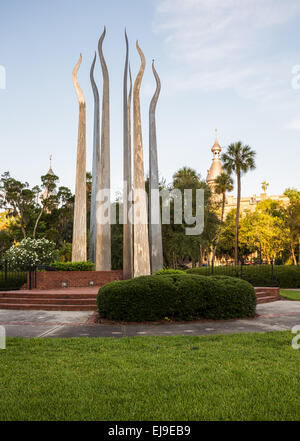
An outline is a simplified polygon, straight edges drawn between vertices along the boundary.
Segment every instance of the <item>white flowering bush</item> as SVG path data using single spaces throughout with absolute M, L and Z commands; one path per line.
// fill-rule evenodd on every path
M 55 249 L 55 243 L 50 241 L 46 239 L 36 239 L 26 238 L 16 245 L 13 245 L 10 249 L 6 251 L 3 258 L 8 262 L 8 264 L 18 268 L 33 267 L 40 265 L 48 265 L 54 261 L 57 257 L 57 252 Z

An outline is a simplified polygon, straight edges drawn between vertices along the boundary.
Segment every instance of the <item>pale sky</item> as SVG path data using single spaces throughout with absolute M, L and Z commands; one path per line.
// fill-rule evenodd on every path
M 137 38 L 146 56 L 147 65 L 141 91 L 145 169 L 148 170 L 148 114 L 150 101 L 155 89 L 155 82 L 150 68 L 153 57 L 162 83 L 162 90 L 157 109 L 157 130 L 160 174 L 170 183 L 173 172 L 185 165 L 195 168 L 205 178 L 212 159 L 211 147 L 214 141 L 214 128 L 218 127 L 220 145 L 225 148 L 229 143 L 240 140 L 257 151 L 257 170 L 248 174 L 243 180 L 242 195 L 260 194 L 263 180 L 270 183 L 268 194 L 280 194 L 287 187 L 299 187 L 300 139 L 300 79 L 295 76 L 300 70 L 300 0 L 294 0 L 90 0 L 2 0 L 0 4 L 0 77 L 0 173 L 9 170 L 15 178 L 26 180 L 33 185 L 40 183 L 40 176 L 49 169 L 49 155 L 53 154 L 53 170 L 60 178 L 60 184 L 74 188 L 77 140 L 78 106 L 72 82 L 72 71 L 82 51 L 83 61 L 77 77 L 87 100 L 87 169 L 91 171 L 93 122 L 93 97 L 89 77 L 90 67 L 104 24 L 107 28 L 104 50 L 111 81 L 111 173 L 113 187 L 120 187 L 122 180 L 122 86 L 125 53 L 124 30 L 126 26 L 130 42 L 130 60 L 134 79 L 139 68 L 139 58 L 134 44 Z M 97 60 L 96 78 L 101 98 L 102 90 L 102 78 L 99 60 Z M 6 88 L 2 89 L 4 68 L 6 73 Z

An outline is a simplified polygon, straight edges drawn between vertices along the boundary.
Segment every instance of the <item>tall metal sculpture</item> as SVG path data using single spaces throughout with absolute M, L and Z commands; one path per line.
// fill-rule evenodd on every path
M 140 102 L 140 89 L 146 63 L 144 55 L 137 42 L 136 46 L 141 59 L 141 67 L 134 83 L 133 98 L 133 134 L 134 156 L 134 276 L 146 275 L 150 274 L 149 238 L 148 237 L 147 210 L 147 203 L 145 189 L 144 166 L 143 149 L 141 123 Z
M 73 229 L 72 252 L 72 261 L 86 261 L 87 255 L 86 244 L 86 109 L 85 98 L 77 80 L 77 72 L 82 61 L 82 56 L 80 53 L 80 57 L 73 71 L 72 76 L 74 86 L 77 96 L 79 104 L 79 116 L 78 135 L 77 154 L 76 177 L 75 193 L 74 214 Z
M 105 200 L 97 200 L 97 220 L 98 222 L 97 229 L 96 266 L 96 270 L 100 270 L 104 271 L 111 270 L 111 237 L 110 214 L 110 118 L 109 95 L 109 77 L 106 63 L 103 54 L 102 44 L 106 34 L 106 29 L 104 26 L 104 30 L 99 40 L 98 48 L 102 71 L 103 79 L 102 117 L 101 134 L 100 176 L 100 193 L 106 191 Z
M 133 275 L 132 261 L 133 263 L 132 255 L 133 251 L 132 246 L 132 225 L 129 216 L 131 211 L 130 196 L 132 184 L 131 179 L 131 145 L 129 144 L 130 106 L 129 99 L 127 93 L 128 63 L 128 51 L 129 53 L 127 33 L 125 29 L 126 53 L 123 87 L 123 181 L 124 185 L 123 194 L 123 279 L 131 279 Z
M 94 79 L 94 71 L 96 60 L 96 52 L 91 66 L 90 75 L 90 79 L 93 91 L 94 99 L 94 114 L 93 149 L 92 176 L 91 206 L 90 223 L 90 233 L 89 256 L 90 261 L 96 263 L 96 256 L 97 234 L 97 204 L 96 199 L 99 188 L 100 152 L 100 134 L 99 95 L 97 86 Z
M 156 90 L 150 104 L 149 117 L 149 220 L 150 218 L 149 227 L 149 238 L 150 252 L 151 272 L 153 273 L 163 268 L 163 259 L 162 236 L 160 208 L 159 185 L 158 164 L 157 147 L 156 126 L 155 111 L 161 88 L 160 80 L 154 66 L 154 61 L 153 59 L 152 68 L 156 83 Z
M 133 244 L 133 214 L 132 210 L 133 206 L 132 202 L 133 192 L 133 183 L 132 160 L 132 141 L 131 126 L 132 128 L 131 119 L 131 114 L 132 92 L 132 78 L 130 66 L 129 62 L 129 73 L 130 87 L 128 97 L 128 137 L 129 159 L 129 172 L 130 190 L 130 194 L 128 204 L 128 210 L 130 219 L 129 220 L 129 226 L 131 234 L 131 241 L 130 245 L 131 249 L 131 273 L 133 277 L 134 271 L 134 266 L 133 257 L 134 253 Z

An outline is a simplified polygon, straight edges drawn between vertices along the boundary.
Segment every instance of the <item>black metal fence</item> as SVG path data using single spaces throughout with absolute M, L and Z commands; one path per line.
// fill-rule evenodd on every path
M 278 286 L 279 282 L 278 273 L 278 266 L 271 261 L 271 263 L 267 264 L 260 263 L 250 264 L 241 263 L 237 265 L 232 263 L 224 265 L 211 265 L 203 266 L 199 268 L 199 273 L 205 275 L 220 275 L 224 276 L 237 277 L 245 280 L 257 286 Z
M 27 281 L 27 272 L 29 275 L 29 288 L 31 289 L 33 287 L 34 271 L 32 268 L 28 273 L 28 268 L 18 268 L 10 264 L 6 261 L 0 263 L 0 291 L 11 290 L 17 290 L 21 288 Z
M 279 267 L 272 262 L 269 264 L 247 264 L 241 263 L 237 265 L 233 264 L 219 265 L 208 265 L 193 269 L 194 271 L 201 275 L 206 275 L 238 277 L 247 281 L 255 286 L 279 286 L 278 268 Z M 37 268 L 31 268 L 27 267 L 19 268 L 12 265 L 5 261 L 5 262 L 0 263 L 0 291 L 11 290 L 17 290 L 27 283 L 27 287 L 32 290 L 35 286 L 36 269 L 40 271 L 55 271 L 55 268 L 48 266 L 40 266 Z

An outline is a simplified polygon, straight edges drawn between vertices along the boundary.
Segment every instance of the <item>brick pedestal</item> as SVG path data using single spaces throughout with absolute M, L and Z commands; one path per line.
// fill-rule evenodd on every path
M 100 287 L 110 282 L 117 280 L 122 280 L 123 276 L 123 272 L 118 270 L 114 271 L 46 271 L 36 272 L 35 283 L 35 288 L 37 289 L 44 290 L 60 288 L 67 287 L 67 288 L 74 287 L 86 287 L 93 286 Z

